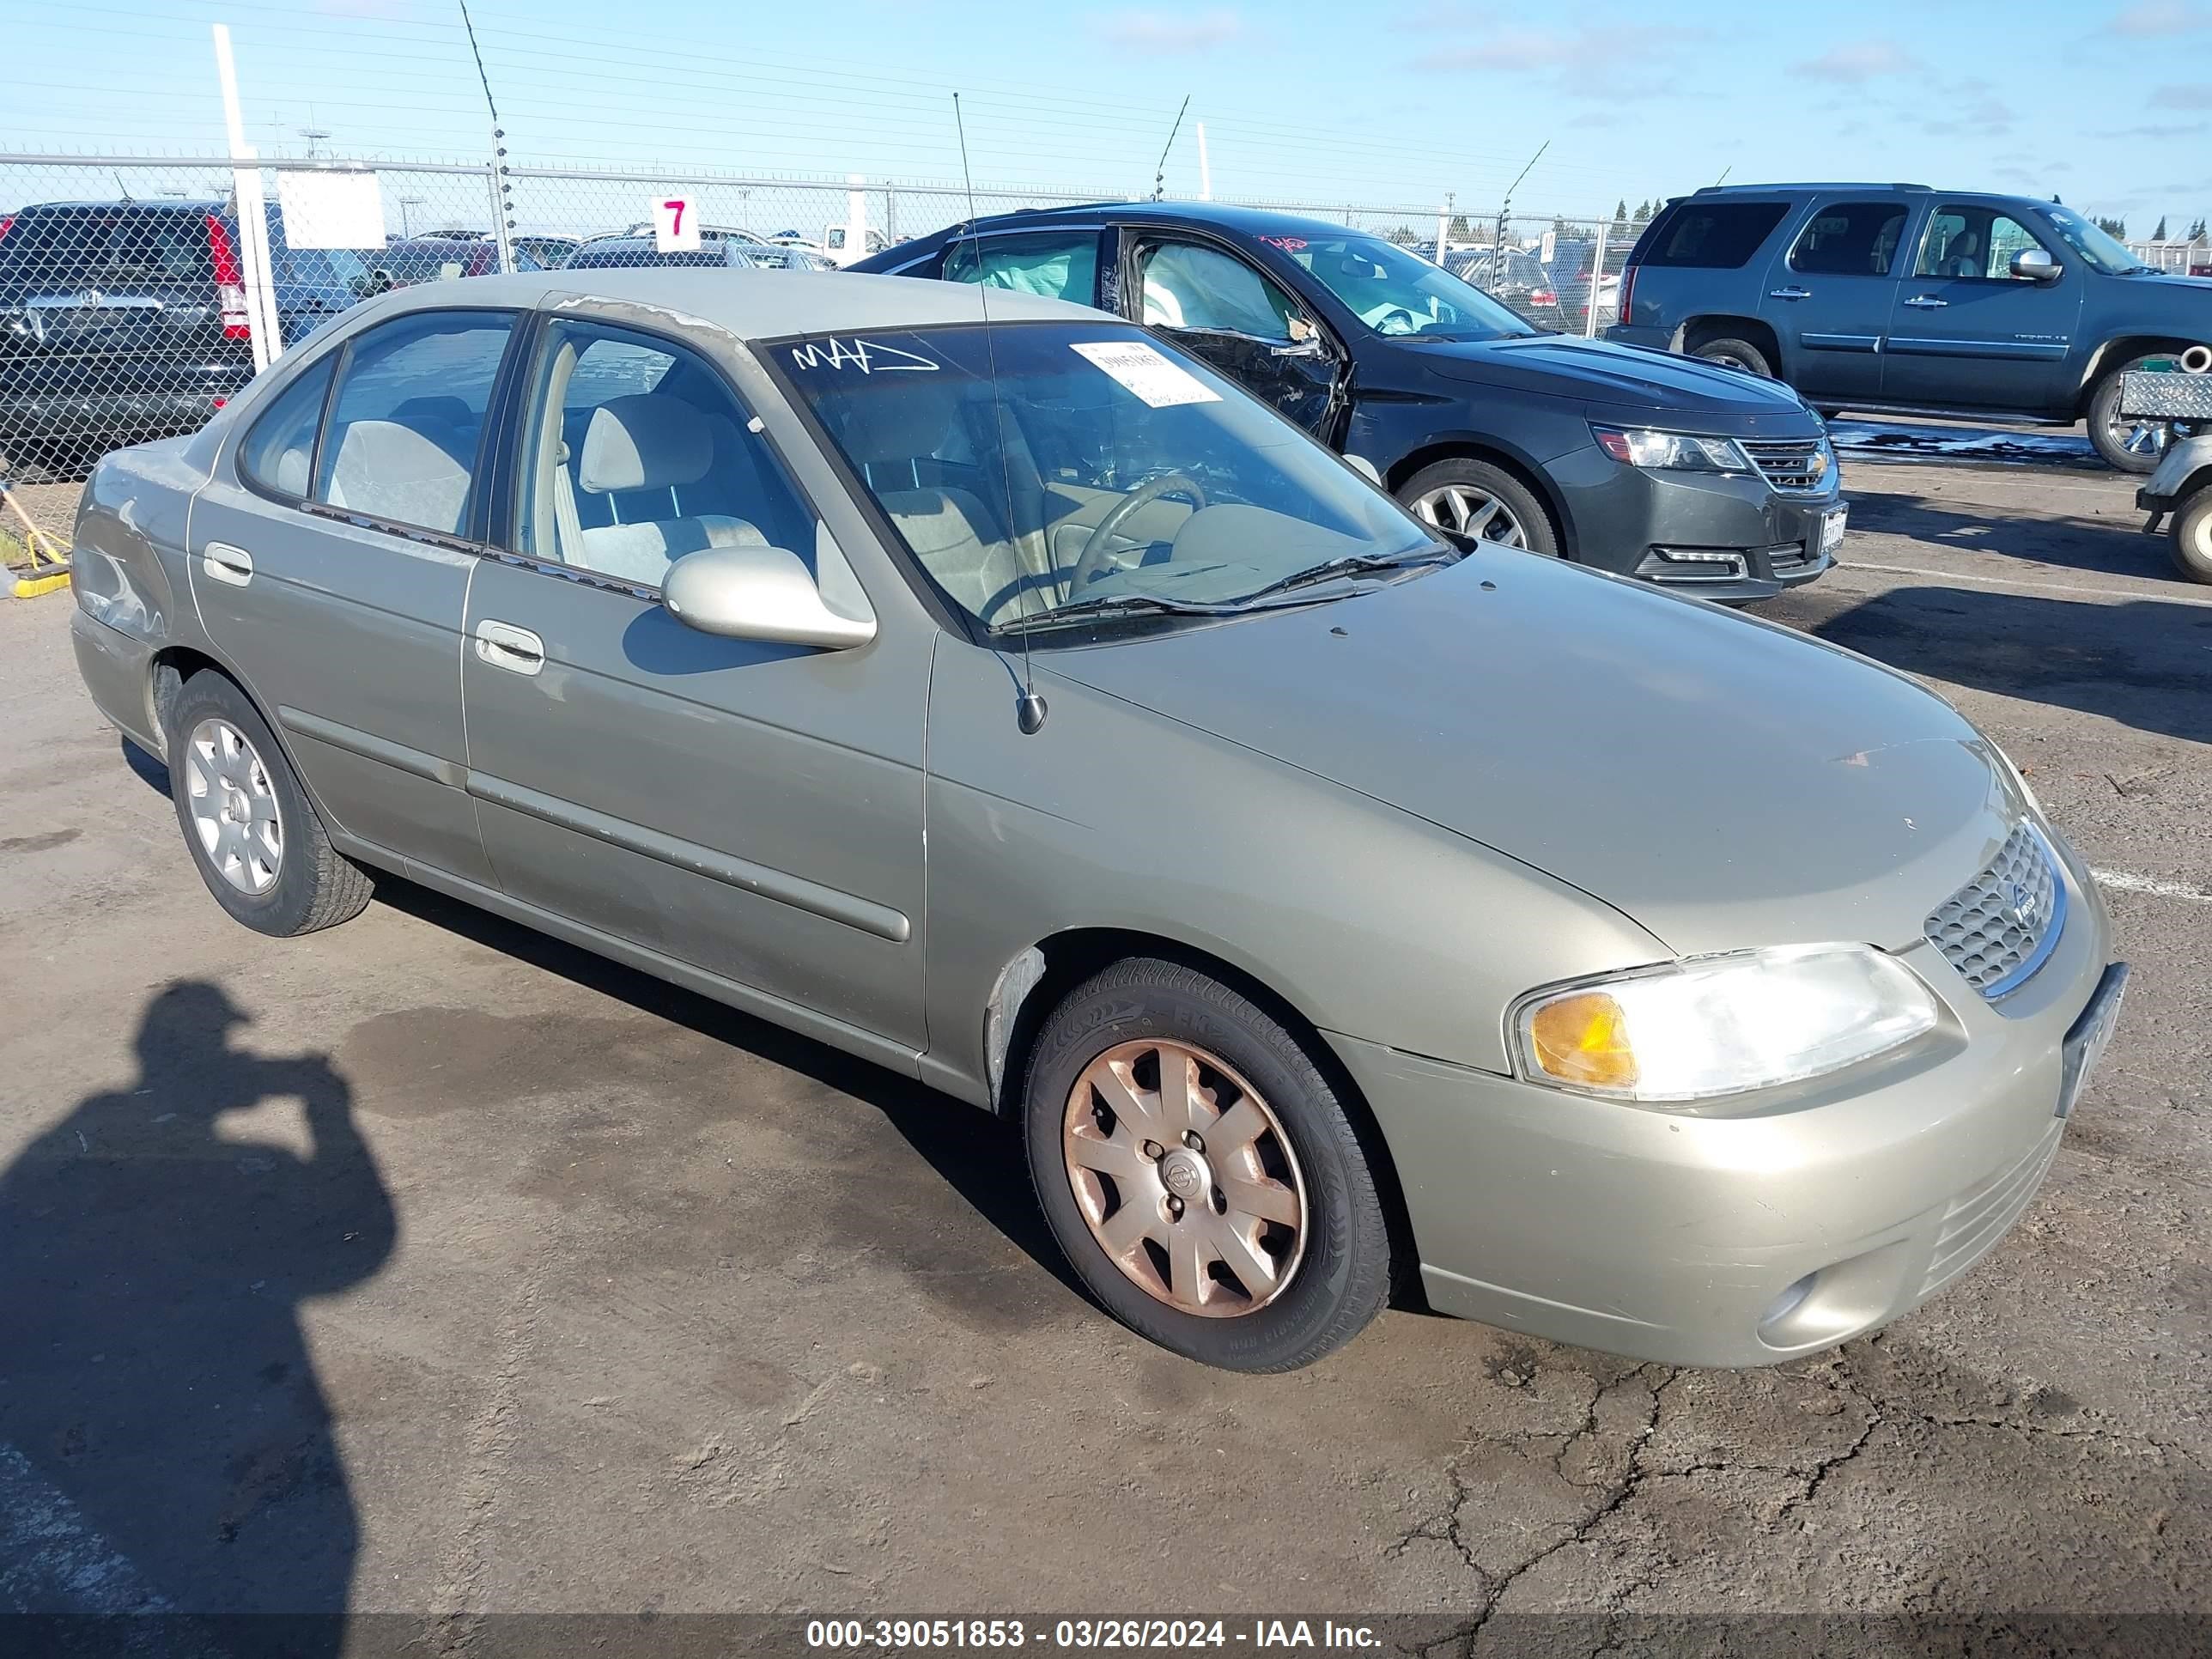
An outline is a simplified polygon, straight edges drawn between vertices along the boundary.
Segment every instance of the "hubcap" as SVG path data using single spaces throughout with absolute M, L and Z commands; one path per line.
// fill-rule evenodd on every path
M 204 854 L 223 879 L 239 891 L 258 896 L 274 886 L 281 872 L 283 839 L 282 813 L 265 767 L 249 740 L 235 726 L 219 718 L 199 722 L 188 737 L 184 760 L 189 815 Z
M 1268 1304 L 1292 1283 L 1301 1261 L 1305 1235 L 1304 1180 L 1282 1125 L 1257 1091 L 1224 1062 L 1201 1048 L 1170 1040 L 1143 1040 L 1111 1047 L 1083 1072 L 1070 1093 L 1064 1120 L 1063 1155 L 1073 1196 L 1095 1239 L 1125 1275 L 1157 1300 L 1183 1312 L 1211 1317 L 1239 1316 Z
M 1504 501 L 1473 484 L 1449 484 L 1423 494 L 1412 505 L 1416 516 L 1430 525 L 1498 544 L 1525 548 L 1528 544 L 1523 526 Z
M 2121 452 L 2146 458 L 2161 458 L 2172 443 L 2190 437 L 2204 429 L 2201 423 L 2148 420 L 2115 415 L 2106 422 L 2106 434 L 2112 447 Z M 2148 356 L 2126 364 L 2124 372 L 2147 370 L 2163 363 L 2170 371 L 2173 367 L 2170 359 Z

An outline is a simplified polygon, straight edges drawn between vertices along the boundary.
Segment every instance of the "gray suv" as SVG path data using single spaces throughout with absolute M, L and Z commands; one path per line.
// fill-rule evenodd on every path
M 2130 369 L 2172 368 L 2188 345 L 2212 343 L 2212 284 L 2142 266 L 2124 245 L 2069 208 L 2029 198 L 1942 191 L 1905 183 L 1712 187 L 1668 203 L 1629 255 L 1612 340 L 1674 350 L 1784 380 L 1825 412 L 1850 410 L 2067 423 L 2087 418 L 2090 439 L 2108 463 L 2128 472 L 2150 473 L 2176 428 L 2120 414 L 2121 376 Z

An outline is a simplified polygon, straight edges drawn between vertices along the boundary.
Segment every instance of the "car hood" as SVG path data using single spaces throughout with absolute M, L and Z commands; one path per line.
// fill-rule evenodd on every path
M 2177 272 L 2136 272 L 2123 279 L 2130 282 L 2186 291 L 2195 296 L 2199 302 L 2212 302 L 2212 280 Z
M 1729 417 L 1744 430 L 1796 434 L 1818 431 L 1817 421 L 1795 392 L 1781 383 L 1674 354 L 1565 335 L 1540 335 L 1487 341 L 1405 343 L 1438 375 L 1473 384 L 1584 399 L 1593 404 L 1628 410 Z
M 1775 944 L 1854 939 L 1899 949 L 1917 939 L 1929 913 L 1985 864 L 2027 809 L 2004 763 L 1957 711 L 1899 673 L 1781 628 L 1552 561 L 1503 550 L 1335 603 L 1053 653 L 1054 672 L 1407 811 L 1570 883 L 1619 909 L 1683 955 Z M 1341 848 L 1346 879 L 1356 881 L 1361 848 Z

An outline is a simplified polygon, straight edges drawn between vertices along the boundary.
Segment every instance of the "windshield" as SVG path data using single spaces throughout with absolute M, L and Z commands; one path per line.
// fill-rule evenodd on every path
M 1530 335 L 1540 332 L 1504 306 L 1464 280 L 1394 244 L 1377 238 L 1350 235 L 1340 237 L 1264 236 L 1261 239 L 1295 260 L 1376 333 L 1469 340 Z
M 1232 605 L 1332 561 L 1419 560 L 1444 553 L 1425 529 L 1307 436 L 1205 366 L 1127 325 L 1097 323 L 1023 323 L 991 329 L 966 325 L 823 337 L 776 348 L 778 363 L 923 568 L 954 601 L 991 628 L 1034 628 L 1073 604 L 1105 600 L 1211 608 Z
M 2109 276 L 2142 268 L 2142 262 L 2112 235 L 2063 207 L 2053 206 L 2041 210 L 2043 216 L 2069 246 L 2095 269 Z

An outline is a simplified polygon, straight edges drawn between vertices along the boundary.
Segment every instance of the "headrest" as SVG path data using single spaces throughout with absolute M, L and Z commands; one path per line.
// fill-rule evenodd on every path
M 950 438 L 956 440 L 960 395 L 958 389 L 918 383 L 944 378 L 924 375 L 881 377 L 884 380 L 904 382 L 895 386 L 879 384 L 847 404 L 841 424 L 841 439 L 850 459 L 858 464 L 902 463 L 941 453 Z
M 713 460 L 713 442 L 708 421 L 696 406 L 673 396 L 648 392 L 611 398 L 592 410 L 582 441 L 577 482 L 582 489 L 595 494 L 690 484 L 703 477 Z

